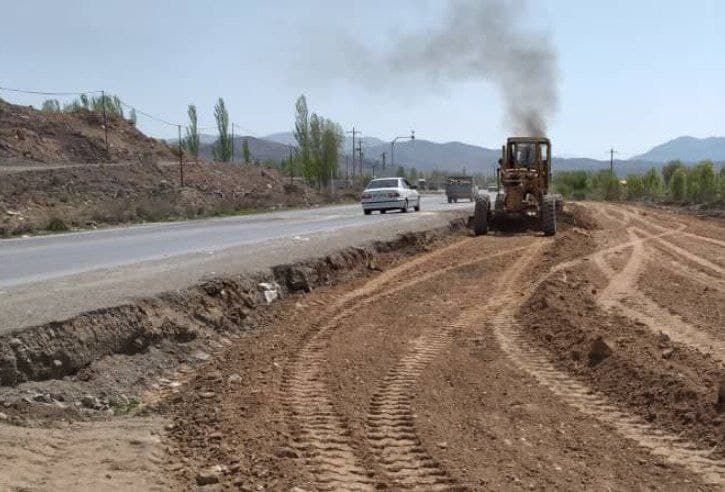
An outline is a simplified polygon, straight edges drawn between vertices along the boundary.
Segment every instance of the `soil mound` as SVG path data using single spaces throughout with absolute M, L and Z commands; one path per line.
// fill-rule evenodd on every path
M 174 153 L 166 143 L 146 136 L 137 129 L 132 122 L 120 117 L 108 116 L 108 129 L 109 151 L 106 150 L 104 131 L 104 115 L 81 108 L 71 112 L 46 112 L 37 110 L 29 106 L 14 105 L 0 100 L 0 159 L 19 161 L 92 163 L 128 160 L 137 160 L 147 154 L 156 159 L 174 159 Z

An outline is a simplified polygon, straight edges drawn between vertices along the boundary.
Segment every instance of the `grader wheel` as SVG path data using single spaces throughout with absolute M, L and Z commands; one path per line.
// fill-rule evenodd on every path
M 490 209 L 490 199 L 484 195 L 480 195 L 476 197 L 475 203 L 473 223 L 474 234 L 478 236 L 487 234 L 488 230 L 488 221 Z
M 556 197 L 549 195 L 545 195 L 541 204 L 540 217 L 540 224 L 545 236 L 553 236 L 556 232 Z

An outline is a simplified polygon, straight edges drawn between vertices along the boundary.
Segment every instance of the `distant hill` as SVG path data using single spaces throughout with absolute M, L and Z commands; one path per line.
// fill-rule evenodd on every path
M 464 168 L 471 173 L 489 173 L 496 164 L 500 156 L 500 148 L 493 149 L 459 142 L 439 143 L 417 138 L 415 141 L 398 141 L 395 146 L 395 166 L 415 167 L 419 171 L 427 171 L 438 170 L 448 172 L 460 172 Z M 698 139 L 690 137 L 681 137 L 654 148 L 646 153 L 627 160 L 614 160 L 614 170 L 620 174 L 644 172 L 651 167 L 660 167 L 667 161 L 678 158 L 686 162 L 694 162 L 707 158 L 717 161 L 725 161 L 725 138 Z M 261 138 L 249 137 L 236 137 L 235 142 L 235 159 L 241 161 L 241 147 L 243 138 L 248 138 L 252 157 L 261 161 L 269 159 L 279 161 L 286 157 L 292 148 L 296 146 L 296 141 L 292 132 L 279 132 Z M 553 171 L 581 170 L 594 171 L 610 168 L 609 161 L 575 157 L 553 157 Z M 363 151 L 367 168 L 371 166 L 377 161 L 381 161 L 381 153 L 386 152 L 386 162 L 390 165 L 390 143 L 374 137 L 363 137 Z M 211 157 L 211 147 L 217 136 L 209 135 L 202 135 L 202 148 L 201 152 L 204 157 Z M 349 135 L 345 137 L 341 151 L 348 160 L 352 150 L 352 141 Z
M 240 163 L 243 159 L 243 143 L 246 138 L 250 151 L 250 155 L 252 160 L 264 161 L 271 160 L 279 162 L 287 158 L 293 147 L 276 142 L 249 136 L 240 136 L 234 138 L 234 160 Z M 207 139 L 201 141 L 199 153 L 202 158 L 211 159 L 213 155 L 213 147 L 216 137 L 210 141 Z
M 395 166 L 415 167 L 419 171 L 427 171 L 438 170 L 448 172 L 460 172 L 465 168 L 468 173 L 488 173 L 496 166 L 501 152 L 499 148 L 493 149 L 457 142 L 438 143 L 422 139 L 413 141 L 399 141 L 395 146 Z M 609 169 L 609 161 L 575 157 L 563 158 L 553 157 L 553 171 L 578 170 L 596 171 L 602 169 Z M 363 151 L 367 168 L 381 159 L 381 153 L 386 152 L 386 162 L 390 166 L 390 144 L 374 137 L 366 137 L 363 142 Z M 621 173 L 642 172 L 657 164 L 641 160 L 614 160 L 615 171 Z M 267 140 L 272 140 L 276 142 L 288 142 L 292 145 L 296 145 L 293 134 L 289 132 L 281 132 L 263 138 Z M 343 155 L 349 156 L 351 152 L 351 139 L 347 137 L 342 149 Z
M 700 139 L 688 136 L 683 136 L 654 147 L 647 152 L 639 156 L 635 156 L 632 160 L 655 162 L 660 163 L 678 159 L 687 162 L 696 162 L 707 159 L 715 161 L 721 161 L 725 160 L 725 137 L 712 137 Z
M 395 166 L 402 165 L 406 167 L 415 167 L 420 171 L 444 170 L 461 171 L 465 167 L 468 172 L 486 172 L 491 166 L 496 164 L 500 154 L 500 150 L 495 150 L 457 142 L 437 143 L 417 138 L 415 141 L 398 141 L 395 146 L 394 161 Z M 368 147 L 364 151 L 365 155 L 375 160 L 385 151 L 387 163 L 391 162 L 391 148 L 389 142 Z
M 297 144 L 296 140 L 292 132 L 281 132 L 261 137 L 265 140 L 281 143 L 287 145 L 296 146 Z M 375 137 L 371 137 L 363 136 L 363 150 L 367 147 L 381 145 L 385 142 Z M 342 146 L 344 153 L 350 155 L 352 148 L 352 136 L 345 136 Z M 357 147 L 360 137 L 356 137 L 355 144 Z

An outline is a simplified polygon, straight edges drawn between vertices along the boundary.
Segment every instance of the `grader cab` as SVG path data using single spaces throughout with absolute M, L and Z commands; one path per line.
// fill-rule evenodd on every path
M 514 215 L 521 215 L 533 218 L 537 221 L 540 230 L 548 237 L 556 233 L 556 219 L 557 209 L 561 207 L 561 197 L 550 193 L 551 177 L 551 145 L 549 139 L 541 137 L 510 137 L 502 148 L 502 156 L 499 160 L 497 179 L 497 192 L 493 208 L 491 207 L 489 195 L 481 192 L 476 198 L 473 223 L 475 235 L 486 234 L 491 223 L 499 223 Z

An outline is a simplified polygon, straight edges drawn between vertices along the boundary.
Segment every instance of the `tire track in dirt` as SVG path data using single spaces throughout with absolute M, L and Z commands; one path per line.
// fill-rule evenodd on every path
M 725 242 L 712 238 L 683 231 L 687 226 L 687 224 L 677 222 L 678 234 L 672 234 L 670 229 L 654 224 L 650 224 L 664 235 L 648 235 L 653 239 L 650 248 L 658 250 L 677 261 L 660 264 L 674 272 L 696 280 L 710 287 L 714 287 L 720 290 L 725 289 L 725 280 L 718 270 L 720 267 L 709 261 L 663 239 L 668 236 L 680 235 L 697 239 L 717 245 L 725 246 Z M 631 224 L 633 219 L 644 223 L 643 218 L 637 215 L 636 211 L 632 211 L 627 208 L 628 212 L 624 215 L 624 219 L 618 219 L 610 214 L 609 206 L 599 206 L 595 207 L 604 215 L 624 226 Z M 692 263 L 699 265 L 701 269 L 692 268 Z M 642 235 L 647 235 L 643 230 Z
M 638 222 L 645 227 L 650 227 L 662 233 L 674 233 L 672 234 L 659 235 L 653 239 L 656 243 L 687 260 L 694 262 L 714 272 L 721 277 L 725 274 L 725 268 L 672 242 L 667 240 L 666 236 L 676 236 L 685 237 L 710 243 L 716 245 L 725 247 L 725 241 L 723 241 L 685 231 L 688 225 L 680 222 L 675 222 L 673 227 L 665 227 L 650 220 L 647 220 L 629 207 L 623 207 L 625 216 L 629 218 L 630 222 Z
M 425 450 L 416 432 L 411 402 L 415 392 L 416 380 L 426 365 L 436 357 L 440 351 L 452 341 L 451 332 L 457 325 L 451 325 L 442 329 L 440 333 L 423 335 L 411 343 L 409 351 L 383 380 L 383 385 L 372 397 L 366 425 L 366 436 L 376 458 L 389 480 L 397 487 L 431 490 L 463 490 L 438 463 Z
M 326 353 L 330 337 L 342 320 L 369 303 L 454 269 L 481 262 L 506 252 L 457 263 L 420 275 L 421 267 L 438 259 L 456 258 L 455 250 L 466 246 L 471 239 L 465 239 L 451 245 L 421 256 L 380 274 L 362 286 L 336 299 L 322 314 L 315 331 L 285 373 L 282 399 L 294 423 L 291 427 L 293 431 L 292 446 L 303 455 L 319 490 L 372 490 L 374 485 L 373 473 L 365 469 L 343 419 L 337 412 L 328 390 L 325 369 L 327 363 Z M 387 284 L 396 281 L 395 285 L 385 290 Z
M 725 292 L 725 279 L 708 270 L 702 270 L 694 267 L 687 261 L 683 261 L 682 257 L 675 254 L 665 248 L 660 248 L 655 245 L 648 246 L 649 253 L 660 253 L 665 257 L 657 264 L 677 274 L 698 282 L 705 286 L 717 289 Z
M 400 487 L 427 490 L 465 490 L 464 486 L 457 484 L 440 464 L 430 456 L 422 444 L 416 430 L 415 419 L 411 406 L 418 378 L 427 365 L 438 356 L 440 352 L 452 342 L 456 330 L 467 328 L 479 318 L 481 306 L 462 314 L 455 322 L 439 327 L 437 331 L 427 331 L 411 342 L 408 351 L 385 377 L 381 386 L 372 397 L 366 424 L 366 436 L 378 462 L 391 482 Z M 474 262 L 479 263 L 492 258 L 528 250 L 532 246 L 527 246 L 488 256 Z M 500 274 L 505 278 L 509 276 L 508 272 Z M 459 265 L 454 268 L 460 268 L 465 265 Z
M 713 450 L 700 449 L 693 442 L 657 429 L 638 417 L 622 411 L 604 396 L 567 374 L 555 368 L 544 351 L 532 346 L 525 337 L 515 317 L 516 312 L 521 304 L 549 275 L 545 275 L 530 286 L 525 295 L 513 287 L 523 282 L 522 273 L 527 265 L 523 263 L 511 274 L 511 278 L 491 302 L 501 308 L 493 319 L 494 333 L 501 347 L 517 367 L 530 375 L 538 382 L 564 401 L 584 414 L 594 418 L 611 428 L 624 437 L 630 439 L 653 454 L 669 462 L 683 467 L 699 476 L 707 483 L 722 485 L 725 481 L 725 460 L 711 458 Z M 529 263 L 536 257 L 535 253 L 529 259 Z M 486 316 L 487 312 L 481 312 L 482 316 Z
M 637 285 L 639 278 L 644 272 L 644 262 L 646 258 L 644 243 L 636 240 L 640 234 L 650 237 L 641 229 L 630 227 L 627 231 L 632 248 L 631 254 L 624 267 L 619 272 L 615 272 L 605 263 L 603 255 L 594 255 L 594 262 L 608 280 L 608 284 L 597 296 L 598 302 L 605 308 L 625 315 L 630 318 L 643 323 L 656 333 L 660 331 L 668 336 L 675 342 L 690 346 L 705 354 L 708 354 L 721 362 L 725 362 L 725 343 L 683 320 L 680 316 L 673 314 L 650 299 L 639 290 Z
M 693 262 L 714 272 L 721 277 L 725 276 L 725 268 L 718 265 L 675 244 L 662 238 L 657 238 L 654 242 L 669 250 L 682 258 Z
M 642 216 L 640 210 L 631 206 L 625 206 L 624 208 L 629 215 L 631 217 L 646 223 L 656 228 L 663 229 L 667 228 L 657 224 L 655 224 L 651 221 L 648 222 L 643 219 L 646 217 L 654 218 L 669 224 L 673 223 L 682 231 L 681 235 L 687 237 L 716 245 L 725 247 L 725 241 L 714 238 L 693 233 L 694 232 L 684 231 L 689 227 L 686 223 L 674 220 L 672 220 L 672 215 L 666 215 L 656 211 L 648 210 L 647 212 L 647 216 Z

